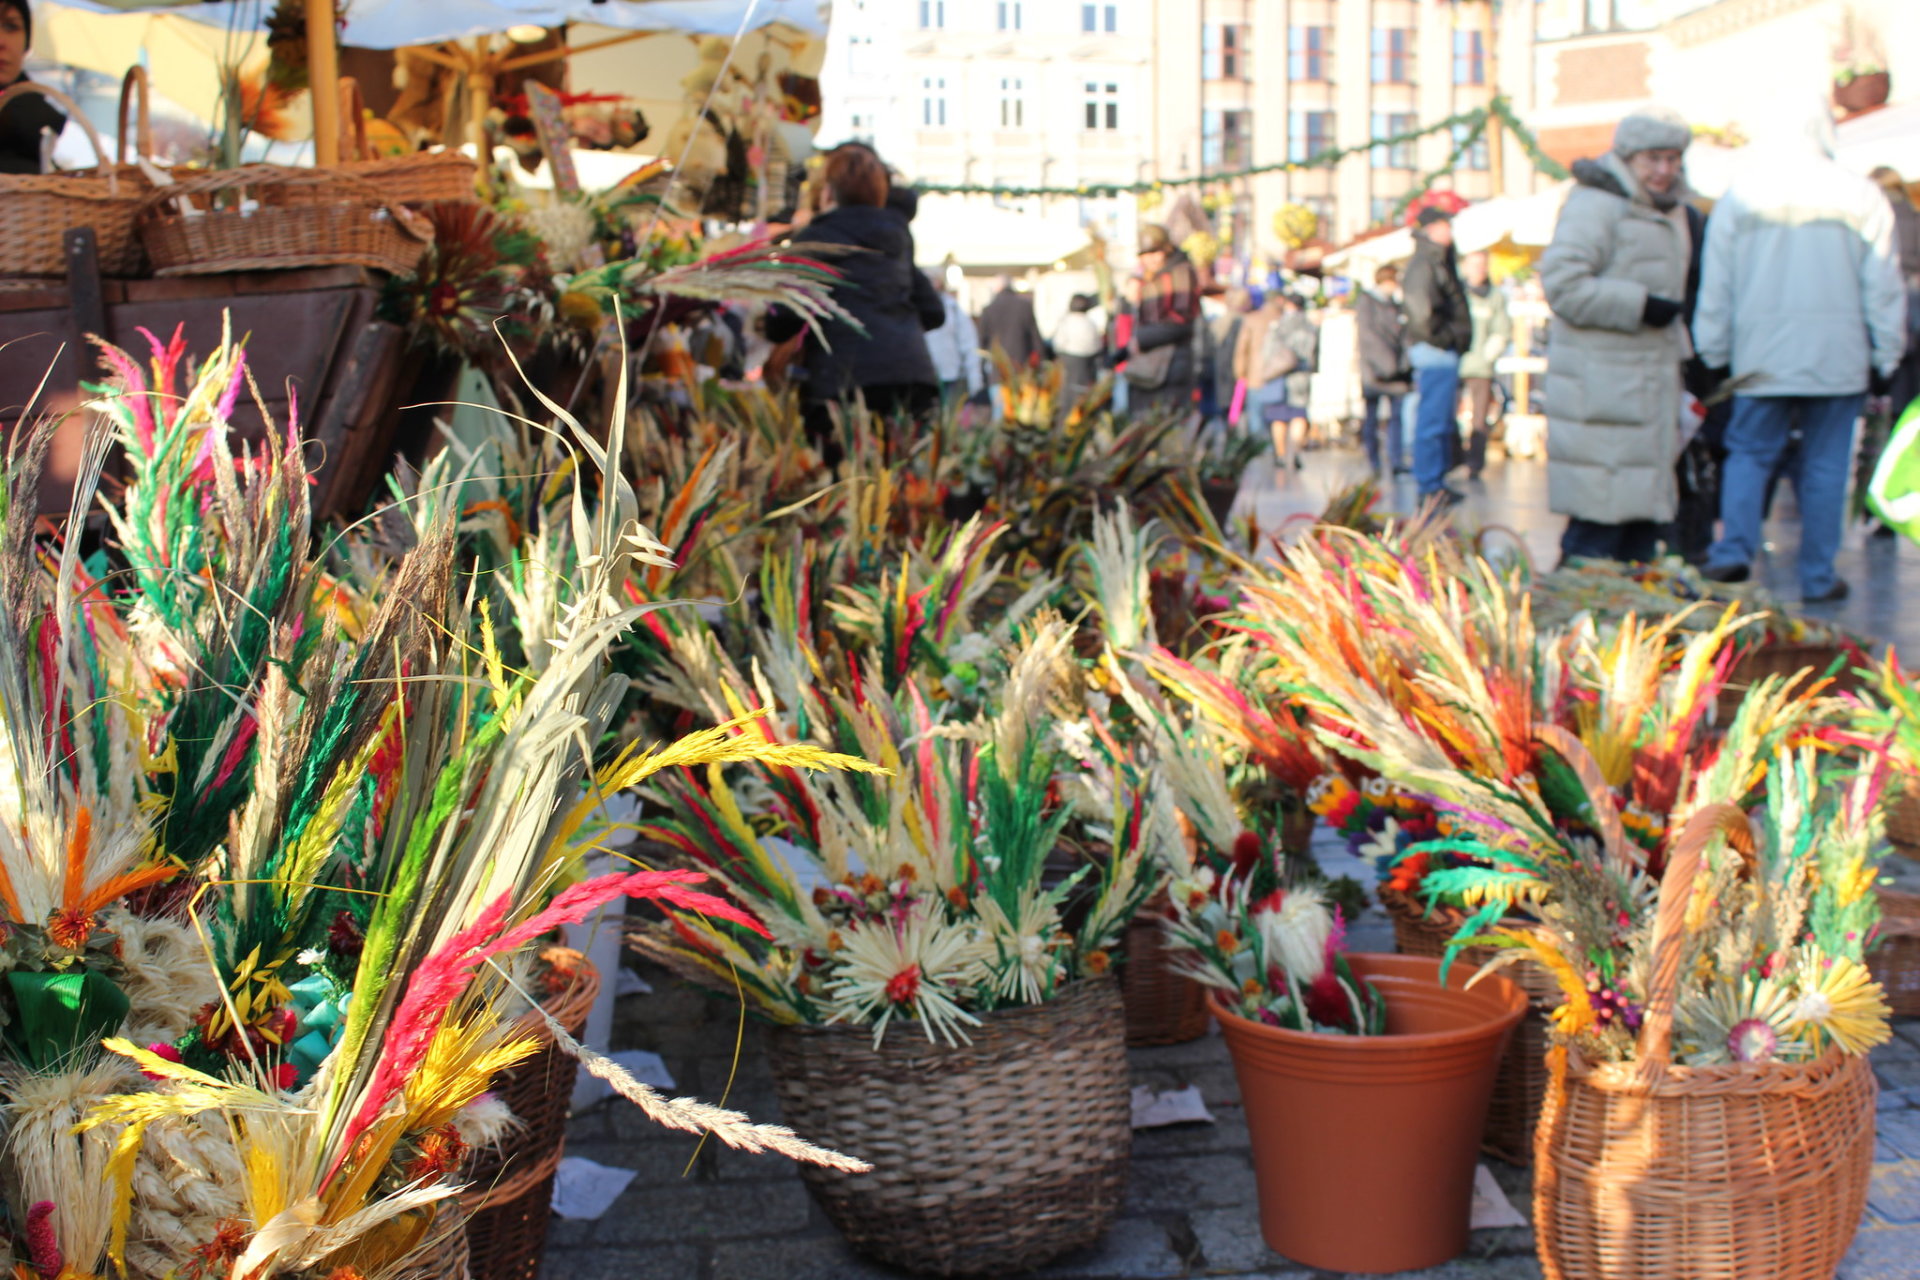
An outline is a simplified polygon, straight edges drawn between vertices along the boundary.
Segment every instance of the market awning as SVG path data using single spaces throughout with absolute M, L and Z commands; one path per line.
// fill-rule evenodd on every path
M 924 266 L 951 259 L 964 268 L 998 268 L 1051 267 L 1058 262 L 1070 261 L 1088 247 L 1089 236 L 1076 219 L 1051 218 L 978 204 L 966 199 L 924 200 L 912 225 L 918 261 Z

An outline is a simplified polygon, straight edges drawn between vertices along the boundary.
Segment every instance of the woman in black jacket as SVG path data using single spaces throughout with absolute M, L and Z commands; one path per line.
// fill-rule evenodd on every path
M 891 186 L 887 171 L 869 147 L 848 143 L 828 153 L 823 169 L 824 209 L 792 234 L 790 245 L 801 254 L 815 254 L 842 277 L 833 287 L 834 300 L 858 322 L 858 328 L 834 317 L 820 321 L 820 331 L 808 333 L 799 362 L 802 404 L 808 432 L 830 463 L 838 460 L 831 406 L 847 404 L 857 392 L 874 414 L 890 419 L 923 422 L 938 401 L 938 380 L 922 334 L 945 324 L 945 311 L 937 293 L 913 264 L 913 241 L 902 209 L 888 206 Z M 802 316 L 781 309 L 769 315 L 765 332 L 774 343 L 785 341 L 806 328 Z
M 44 129 L 57 136 L 65 126 L 66 116 L 38 94 L 28 94 L 8 102 L 0 111 L 0 174 L 37 174 L 41 172 L 41 144 Z M 27 80 L 24 69 L 26 55 L 31 46 L 32 22 L 29 0 L 0 0 L 0 91 Z

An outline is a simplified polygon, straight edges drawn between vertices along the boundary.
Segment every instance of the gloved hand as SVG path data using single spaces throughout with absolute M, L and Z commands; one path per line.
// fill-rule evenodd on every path
M 1649 327 L 1663 327 L 1671 323 L 1680 315 L 1683 308 L 1681 303 L 1667 298 L 1649 294 L 1643 307 L 1642 322 Z
M 1880 373 L 1877 369 L 1870 369 L 1868 391 L 1870 396 L 1877 398 L 1887 396 L 1891 389 L 1891 377 Z

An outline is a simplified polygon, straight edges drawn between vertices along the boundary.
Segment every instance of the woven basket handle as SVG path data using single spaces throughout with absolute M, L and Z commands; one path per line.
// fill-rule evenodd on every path
M 35 94 L 47 98 L 63 109 L 70 119 L 80 124 L 94 151 L 97 164 L 105 174 L 111 192 L 117 195 L 118 180 L 113 168 L 108 162 L 104 143 L 94 126 L 75 102 L 63 93 L 48 86 L 28 81 L 20 81 L 0 93 L 0 110 L 17 97 Z
M 368 139 L 365 119 L 366 107 L 363 94 L 355 78 L 346 76 L 339 79 L 340 156 L 345 160 L 365 161 L 375 159 Z
M 143 160 L 152 154 L 150 114 L 150 86 L 145 68 L 136 64 L 129 68 L 123 80 L 119 102 L 116 159 L 119 165 L 128 163 L 129 107 L 136 107 L 137 117 L 134 134 L 135 144 L 134 151 L 136 160 Z
M 302 168 L 269 164 L 253 164 L 225 170 L 214 170 L 161 189 L 150 195 L 138 214 L 144 218 L 175 200 L 227 190 L 280 185 L 329 186 L 385 210 L 408 235 L 424 243 L 432 240 L 432 225 L 426 218 L 387 198 L 378 187 L 342 170 Z
M 1653 968 L 1648 987 L 1648 1005 L 1637 1043 L 1637 1071 L 1643 1084 L 1650 1083 L 1671 1065 L 1673 1018 L 1682 952 L 1688 931 L 1686 917 L 1706 849 L 1716 835 L 1724 834 L 1733 848 L 1741 854 L 1750 873 L 1755 859 L 1751 827 L 1743 811 L 1731 804 L 1720 802 L 1701 807 L 1689 820 L 1669 854 L 1660 890 L 1653 939 Z

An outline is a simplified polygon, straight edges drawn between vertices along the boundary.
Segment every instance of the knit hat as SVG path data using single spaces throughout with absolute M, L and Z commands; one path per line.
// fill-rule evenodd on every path
M 1613 136 L 1612 151 L 1623 158 L 1647 150 L 1685 150 L 1691 141 L 1692 131 L 1684 118 L 1670 108 L 1655 106 L 1631 114 L 1621 120 Z
M 1421 209 L 1416 218 L 1415 223 L 1418 228 L 1424 228 L 1441 221 L 1451 222 L 1453 216 L 1451 212 L 1440 206 L 1430 205 Z
M 1167 229 L 1160 224 L 1146 223 L 1140 229 L 1138 253 L 1161 252 L 1170 251 L 1173 247 L 1171 236 Z

